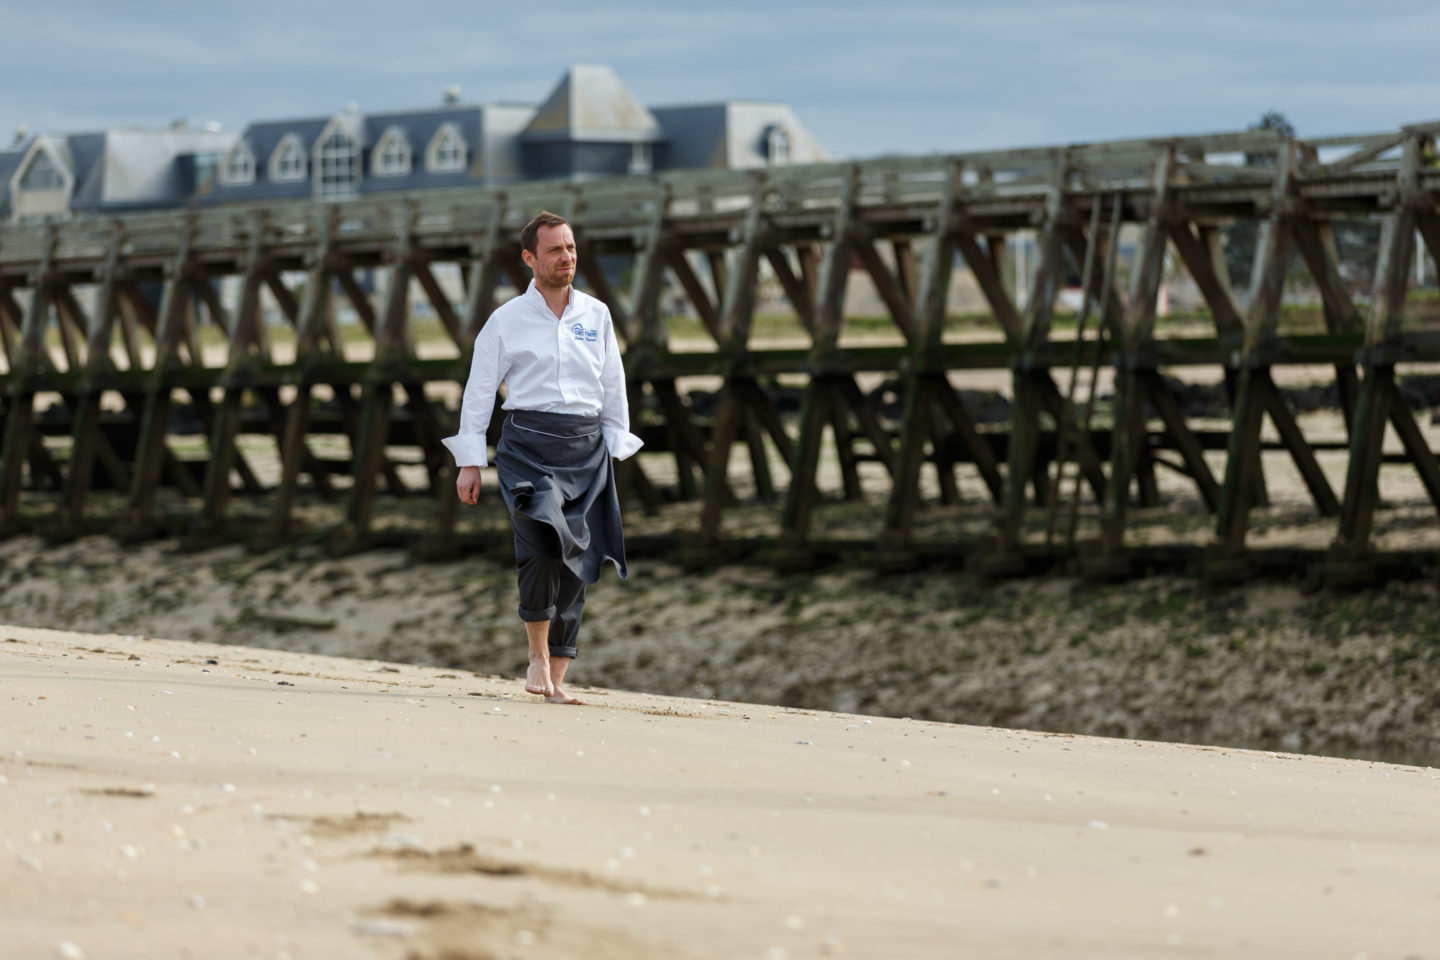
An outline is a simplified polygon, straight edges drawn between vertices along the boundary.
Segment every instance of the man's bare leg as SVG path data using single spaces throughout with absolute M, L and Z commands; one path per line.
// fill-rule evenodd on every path
M 550 659 L 548 643 L 550 620 L 542 621 L 525 621 L 525 627 L 527 635 L 529 658 L 525 689 L 529 693 L 551 697 L 555 692 L 555 687 L 551 679 L 552 663 Z
M 558 657 L 552 657 L 549 661 L 550 676 L 554 692 L 547 696 L 547 702 L 563 704 L 581 705 L 585 702 L 570 696 L 564 692 L 561 684 L 572 658 Z

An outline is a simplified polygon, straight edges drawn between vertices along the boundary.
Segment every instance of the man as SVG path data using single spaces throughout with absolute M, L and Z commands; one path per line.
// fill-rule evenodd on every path
M 494 463 L 514 530 L 520 617 L 525 624 L 530 656 L 524 689 L 553 703 L 581 703 L 565 693 L 562 683 L 576 647 L 587 583 L 595 583 L 605 561 L 612 562 L 623 580 L 627 573 L 612 459 L 625 459 L 641 448 L 642 440 L 630 433 L 624 373 L 609 311 L 604 303 L 572 287 L 577 261 L 574 234 L 565 219 L 544 211 L 523 228 L 520 237 L 524 262 L 534 274 L 527 291 L 495 310 L 477 335 L 470 374 L 464 391 L 458 435 L 444 441 L 458 465 L 457 493 L 462 503 L 476 504 L 481 486 L 481 468 L 487 465 L 486 435 L 499 385 L 506 384 L 505 420 Z

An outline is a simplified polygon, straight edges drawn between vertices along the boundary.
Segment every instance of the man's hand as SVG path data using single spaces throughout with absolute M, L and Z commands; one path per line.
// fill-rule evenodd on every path
M 461 502 L 471 505 L 476 504 L 481 487 L 481 475 L 480 468 L 476 466 L 465 466 L 460 469 L 456 483 L 457 495 Z

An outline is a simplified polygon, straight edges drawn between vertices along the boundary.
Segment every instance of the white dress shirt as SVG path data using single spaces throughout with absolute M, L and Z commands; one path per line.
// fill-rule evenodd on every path
M 623 460 L 638 451 L 644 442 L 629 431 L 629 415 L 624 374 L 609 309 L 601 300 L 573 288 L 562 316 L 557 319 L 532 280 L 528 290 L 494 310 L 476 338 L 470 373 L 463 394 L 458 435 L 443 440 L 459 466 L 488 466 L 486 435 L 499 385 L 506 383 L 504 408 L 598 416 L 608 455 Z

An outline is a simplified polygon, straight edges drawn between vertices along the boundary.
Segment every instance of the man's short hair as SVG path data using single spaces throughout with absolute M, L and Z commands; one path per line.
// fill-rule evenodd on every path
M 522 249 L 536 254 L 538 233 L 542 227 L 568 226 L 568 221 L 556 214 L 546 211 L 542 211 L 521 229 L 520 238 Z

